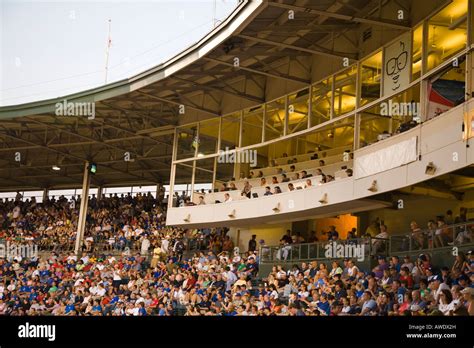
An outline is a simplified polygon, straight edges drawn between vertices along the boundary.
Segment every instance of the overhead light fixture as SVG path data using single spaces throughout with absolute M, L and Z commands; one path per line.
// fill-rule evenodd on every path
M 235 209 L 231 211 L 228 215 L 230 218 L 235 218 L 236 211 L 235 210 Z
M 190 222 L 190 217 L 191 217 L 189 213 L 183 220 L 186 222 Z
M 325 193 L 319 201 L 320 204 L 327 204 L 327 193 Z
M 429 162 L 427 166 L 426 165 L 425 174 L 430 175 L 434 175 L 437 169 L 433 162 Z
M 377 192 L 378 190 L 377 186 L 377 182 L 378 181 L 374 180 L 371 185 L 368 189 L 369 191 L 373 192 Z
M 52 170 L 56 171 L 60 171 L 61 169 L 59 166 L 55 165 L 53 165 L 52 168 Z
M 280 203 L 278 203 L 272 210 L 276 213 L 280 211 Z
M 91 163 L 88 168 L 89 172 L 92 174 L 96 174 L 97 170 L 97 165 L 95 163 Z

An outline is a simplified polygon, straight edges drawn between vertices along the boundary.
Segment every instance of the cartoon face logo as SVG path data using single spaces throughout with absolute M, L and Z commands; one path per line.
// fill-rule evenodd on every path
M 392 91 L 396 91 L 400 88 L 400 84 L 399 80 L 401 72 L 406 68 L 408 60 L 408 53 L 405 47 L 405 42 L 400 42 L 401 53 L 396 57 L 391 58 L 386 64 L 385 70 L 387 75 L 391 78 L 393 82 Z

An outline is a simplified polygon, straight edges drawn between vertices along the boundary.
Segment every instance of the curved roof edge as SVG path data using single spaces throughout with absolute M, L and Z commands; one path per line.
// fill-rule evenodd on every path
M 234 10 L 221 24 L 197 42 L 173 57 L 163 63 L 131 77 L 120 80 L 106 85 L 75 93 L 54 98 L 14 105 L 0 106 L 0 119 L 18 117 L 53 112 L 55 109 L 55 104 L 64 100 L 80 102 L 96 102 L 128 93 L 164 79 L 178 71 L 200 59 L 214 49 L 237 31 L 246 25 L 262 11 L 267 5 L 264 0 L 243 0 Z

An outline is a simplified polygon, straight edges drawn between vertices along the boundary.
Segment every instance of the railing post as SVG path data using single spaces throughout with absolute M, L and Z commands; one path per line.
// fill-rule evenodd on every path
M 413 238 L 411 235 L 409 238 L 409 246 L 408 251 L 411 252 L 412 250 L 412 242 Z
M 369 256 L 372 256 L 372 238 L 370 235 L 368 239 L 369 247 Z

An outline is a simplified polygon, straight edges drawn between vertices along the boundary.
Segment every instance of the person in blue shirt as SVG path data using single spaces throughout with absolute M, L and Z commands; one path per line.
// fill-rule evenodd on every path
M 31 292 L 31 287 L 27 286 L 28 285 L 23 285 L 20 289 L 20 293 L 27 293 Z
M 94 306 L 92 308 L 92 314 L 97 315 L 98 315 L 102 314 L 102 308 L 99 301 L 97 300 L 94 301 Z
M 331 314 L 330 313 L 330 305 L 328 301 L 327 300 L 327 295 L 323 294 L 322 294 L 320 298 L 320 300 L 317 304 L 317 306 L 320 311 L 321 312 L 326 314 L 327 315 Z
M 144 306 L 144 303 L 142 302 L 140 302 L 139 307 L 140 307 L 138 313 L 139 311 L 139 316 L 146 316 L 147 314 L 147 312 Z
M 75 307 L 72 300 L 70 300 L 66 306 L 65 310 L 65 314 L 69 314 L 71 312 L 75 310 Z

